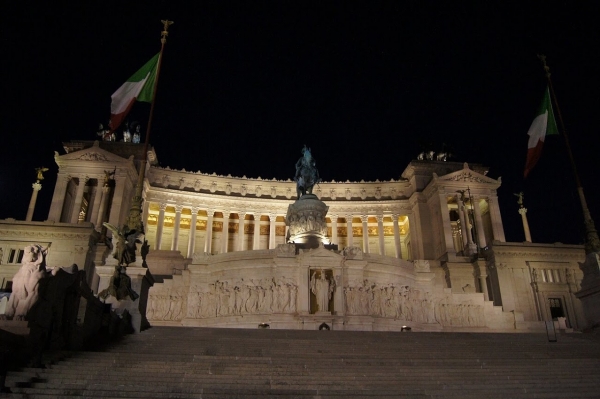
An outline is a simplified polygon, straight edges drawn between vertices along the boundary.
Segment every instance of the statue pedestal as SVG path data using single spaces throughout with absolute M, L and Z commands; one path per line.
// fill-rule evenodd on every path
M 286 223 L 289 227 L 289 236 L 286 241 L 302 245 L 306 249 L 318 248 L 320 243 L 326 244 L 330 241 L 327 236 L 327 225 L 325 219 L 328 210 L 328 206 L 323 202 L 318 199 L 316 195 L 310 194 L 305 194 L 288 207 L 288 211 L 286 217 Z
M 119 300 L 112 295 L 106 298 L 105 303 L 111 304 L 113 310 L 120 313 L 127 309 L 132 318 L 132 326 L 135 332 L 139 332 L 150 325 L 146 317 L 146 309 L 148 297 L 148 290 L 154 283 L 154 279 L 147 268 L 135 266 L 130 266 L 126 268 L 126 274 L 131 278 L 131 289 L 140 296 L 135 300 L 128 298 Z M 98 266 L 96 271 L 100 278 L 98 292 L 101 292 L 109 286 L 111 278 L 115 271 L 115 266 Z
M 600 327 L 600 253 L 596 252 L 587 255 L 585 263 L 580 263 L 580 268 L 583 272 L 584 276 L 581 283 L 581 289 L 575 294 L 577 298 L 579 298 L 583 306 L 587 321 L 587 328 Z

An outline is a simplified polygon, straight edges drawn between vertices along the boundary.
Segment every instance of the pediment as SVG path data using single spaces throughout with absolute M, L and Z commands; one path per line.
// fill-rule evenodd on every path
M 302 250 L 298 257 L 303 260 L 307 260 L 313 258 L 317 258 L 320 260 L 330 260 L 341 261 L 345 258 L 343 256 L 338 254 L 333 251 L 327 249 L 321 244 L 318 248 L 307 250 Z
M 469 166 L 465 161 L 463 169 L 442 176 L 438 176 L 434 174 L 434 180 L 440 182 L 481 183 L 479 184 L 494 185 L 495 187 L 499 187 L 501 182 L 500 179 L 496 180 L 486 176 L 473 170 L 469 168 Z
M 117 155 L 101 148 L 95 144 L 94 146 L 86 148 L 63 155 L 59 155 L 55 152 L 55 159 L 58 164 L 66 161 L 80 161 L 113 163 L 111 164 L 120 163 L 124 163 L 129 161 L 128 159 Z

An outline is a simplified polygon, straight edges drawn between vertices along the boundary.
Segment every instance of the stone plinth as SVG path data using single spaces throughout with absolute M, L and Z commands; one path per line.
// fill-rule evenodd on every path
M 132 319 L 132 326 L 136 333 L 148 327 L 149 325 L 146 315 L 146 310 L 149 288 L 155 283 L 147 268 L 132 266 L 126 267 L 126 273 L 131 279 L 131 289 L 140 296 L 135 301 L 130 298 L 119 300 L 113 296 L 109 296 L 104 303 L 111 304 L 112 308 L 118 313 L 127 310 Z M 100 280 L 98 292 L 101 292 L 109 286 L 111 278 L 115 271 L 115 266 L 97 266 L 96 269 Z
M 289 227 L 288 242 L 303 244 L 305 248 L 318 248 L 319 243 L 330 243 L 327 234 L 327 225 L 325 219 L 328 209 L 327 205 L 312 194 L 305 194 L 292 204 L 288 208 L 286 219 L 286 223 Z

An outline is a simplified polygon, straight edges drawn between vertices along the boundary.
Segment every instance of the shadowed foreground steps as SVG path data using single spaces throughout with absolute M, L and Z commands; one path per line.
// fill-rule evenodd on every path
M 8 374 L 6 384 L 12 392 L 2 395 L 9 398 L 86 397 L 124 398 L 389 398 L 600 398 L 600 337 L 595 334 L 558 335 L 558 342 L 549 343 L 545 334 L 426 333 L 271 330 L 155 327 L 139 334 L 127 336 L 119 343 L 100 351 L 71 353 L 63 360 L 44 369 L 26 369 Z

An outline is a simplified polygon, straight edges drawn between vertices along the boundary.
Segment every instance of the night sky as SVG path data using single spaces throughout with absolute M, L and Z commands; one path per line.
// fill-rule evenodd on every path
M 515 193 L 523 190 L 534 242 L 583 243 L 581 211 L 563 137 L 548 137 L 541 160 L 526 181 L 523 176 L 529 127 L 542 100 L 546 80 L 536 53 L 546 53 L 559 103 L 592 215 L 600 228 L 600 178 L 598 172 L 600 91 L 598 2 L 524 3 L 506 6 L 503 2 L 362 2 L 296 1 L 194 2 L 192 6 L 150 6 L 146 3 L 103 1 L 67 6 L 35 5 L 31 2 L 5 2 L 1 27 L 3 115 L 0 124 L 0 218 L 24 219 L 37 166 L 49 167 L 33 220 L 46 220 L 58 168 L 53 159 L 54 150 L 64 153 L 61 142 L 71 140 L 94 140 L 99 121 L 106 124 L 110 113 L 110 95 L 160 49 L 161 19 L 174 20 L 164 53 L 151 140 L 162 166 L 227 175 L 285 179 L 293 177 L 295 164 L 304 143 L 311 147 L 323 180 L 395 180 L 426 145 L 439 152 L 444 145 L 454 153 L 452 161 L 481 163 L 490 167 L 489 177 L 503 176 L 498 192 L 507 241 L 524 241 Z M 128 119 L 146 124 L 150 105 L 137 103 Z

